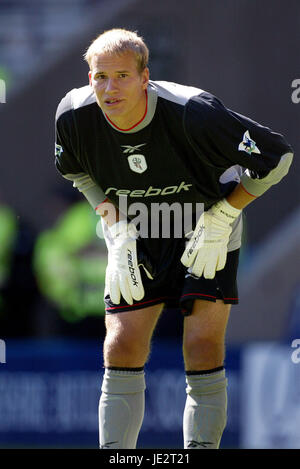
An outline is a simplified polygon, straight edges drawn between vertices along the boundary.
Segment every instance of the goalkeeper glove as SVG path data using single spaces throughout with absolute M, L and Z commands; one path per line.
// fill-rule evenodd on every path
M 105 291 L 110 295 L 111 301 L 115 304 L 119 304 L 122 295 L 128 304 L 133 304 L 133 300 L 140 301 L 144 296 L 144 290 L 139 266 L 141 265 L 144 269 L 148 278 L 153 279 L 152 275 L 149 268 L 149 264 L 145 266 L 146 262 L 142 263 L 138 263 L 137 250 L 137 242 L 138 234 L 135 224 L 122 220 L 109 227 L 103 220 L 102 224 L 104 237 L 108 250 L 108 263 L 106 271 Z
M 227 246 L 232 229 L 231 225 L 242 211 L 235 208 L 228 203 L 226 199 L 222 199 L 211 207 L 208 211 L 202 213 L 191 238 L 187 244 L 186 248 L 180 260 L 184 266 L 188 267 L 188 271 L 198 277 L 202 275 L 208 279 L 214 278 L 217 270 L 222 270 L 225 266 L 227 255 Z

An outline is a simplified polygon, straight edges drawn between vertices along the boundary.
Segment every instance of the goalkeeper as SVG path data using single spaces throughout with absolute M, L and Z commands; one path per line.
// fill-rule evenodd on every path
M 108 252 L 105 299 L 106 313 L 106 334 L 103 353 L 105 370 L 99 407 L 100 448 L 135 448 L 144 416 L 145 364 L 148 358 L 152 334 L 163 307 L 179 307 L 184 315 L 183 348 L 187 395 L 183 421 L 184 448 L 218 448 L 226 424 L 227 402 L 226 392 L 227 382 L 224 366 L 225 336 L 231 305 L 239 303 L 236 281 L 242 229 L 242 209 L 287 175 L 293 156 L 292 149 L 281 135 L 225 107 L 222 102 L 210 93 L 197 88 L 166 82 L 150 81 L 148 65 L 148 49 L 141 37 L 127 30 L 113 29 L 102 34 L 91 44 L 85 55 L 89 68 L 89 85 L 71 91 L 60 101 L 56 116 L 56 167 L 87 199 L 101 217 Z M 185 236 L 176 237 L 171 229 L 169 236 L 150 236 L 138 229 L 130 208 L 137 201 L 143 208 L 150 226 L 152 208 L 164 202 L 170 206 L 175 202 L 183 208 L 192 206 L 193 222 L 190 230 L 185 229 Z M 128 206 L 127 214 L 120 208 L 125 196 Z M 201 202 L 205 210 L 200 215 L 195 206 Z

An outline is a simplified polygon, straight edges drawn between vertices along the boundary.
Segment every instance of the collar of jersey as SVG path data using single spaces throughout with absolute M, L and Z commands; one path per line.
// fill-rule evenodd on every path
M 147 104 L 145 114 L 141 120 L 141 121 L 129 129 L 122 129 L 113 124 L 113 122 L 107 117 L 105 113 L 103 113 L 104 116 L 109 125 L 119 132 L 128 134 L 129 133 L 134 133 L 139 131 L 149 125 L 152 120 L 155 113 L 157 101 L 157 91 L 150 81 L 147 90 Z

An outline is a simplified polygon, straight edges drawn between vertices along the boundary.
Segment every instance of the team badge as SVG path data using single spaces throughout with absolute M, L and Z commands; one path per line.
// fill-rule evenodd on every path
M 128 160 L 129 166 L 131 170 L 137 173 L 143 173 L 147 168 L 147 163 L 145 158 L 144 155 L 140 154 L 134 154 L 128 156 Z
M 145 143 L 134 146 L 126 145 L 122 145 L 122 148 L 124 148 L 123 153 L 130 156 L 127 157 L 128 159 L 129 166 L 131 170 L 137 173 L 143 173 L 147 168 L 147 163 L 144 155 L 140 154 L 134 154 L 134 152 L 138 150 L 143 146 L 147 144 Z
M 241 142 L 240 143 L 238 149 L 240 151 L 246 151 L 250 156 L 252 152 L 253 153 L 259 154 L 261 153 L 257 146 L 256 147 L 256 142 L 252 139 L 251 138 L 248 130 L 244 133 L 243 137 L 243 141 Z

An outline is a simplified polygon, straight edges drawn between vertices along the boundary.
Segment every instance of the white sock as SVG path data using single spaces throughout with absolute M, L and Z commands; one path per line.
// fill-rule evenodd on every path
M 135 371 L 128 369 L 124 369 L 116 370 L 107 368 L 104 374 L 102 386 L 102 392 L 99 403 L 99 443 L 101 449 L 113 449 L 117 448 L 128 449 L 135 449 L 139 432 L 141 427 L 144 415 L 144 399 L 145 383 L 144 370 Z
M 227 381 L 224 368 L 220 370 L 216 369 L 216 371 L 212 370 L 201 374 L 187 374 L 186 378 L 187 388 L 186 387 L 187 396 L 183 420 L 184 448 L 189 449 L 215 449 L 219 448 L 220 441 L 226 424 L 227 412 Z

